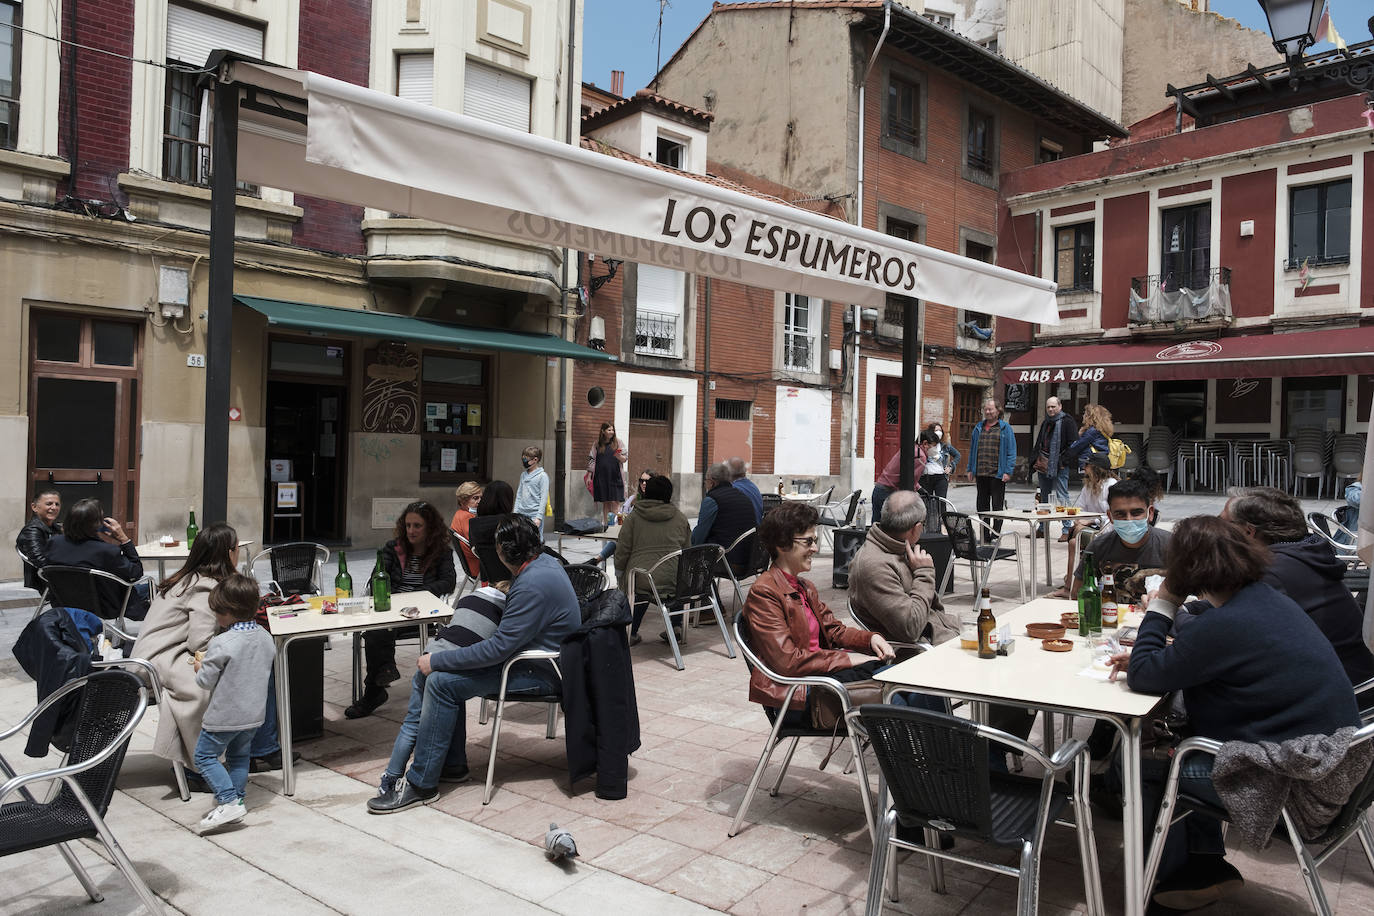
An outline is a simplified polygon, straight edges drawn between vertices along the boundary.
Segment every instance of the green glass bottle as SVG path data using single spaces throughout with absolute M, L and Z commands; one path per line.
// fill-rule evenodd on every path
M 199 532 L 196 522 L 195 516 L 194 507 L 190 507 L 190 511 L 188 524 L 186 528 L 186 534 L 185 543 L 188 548 L 192 545 Z
M 347 569 L 345 551 L 340 551 L 338 557 L 338 571 L 335 581 L 335 601 L 351 598 L 353 594 L 353 585 L 351 577 Z
M 1083 584 L 1077 596 L 1079 615 L 1079 635 L 1086 638 L 1091 635 L 1100 635 L 1102 631 L 1102 595 L 1096 579 L 1095 558 L 1091 550 L 1084 553 L 1084 563 Z
M 391 603 L 391 592 L 389 579 L 384 569 L 382 549 L 378 549 L 377 560 L 371 576 L 370 586 L 373 602 L 373 611 L 378 612 L 390 611 Z

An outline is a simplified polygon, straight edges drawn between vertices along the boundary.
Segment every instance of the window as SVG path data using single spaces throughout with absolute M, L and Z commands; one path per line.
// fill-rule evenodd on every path
M 1290 229 L 1288 269 L 1296 269 L 1305 262 L 1312 264 L 1349 263 L 1350 257 L 1350 237 L 1352 184 L 1349 178 L 1323 184 L 1290 189 Z
M 916 82 L 892 74 L 889 78 L 886 111 L 885 136 L 903 144 L 918 148 L 921 142 L 920 127 L 920 88 Z
M 16 27 L 21 25 L 19 0 L 0 0 L 0 149 L 16 149 L 19 106 L 19 75 L 20 71 L 21 33 Z
M 164 108 L 163 177 L 170 181 L 208 185 L 210 178 L 210 92 L 197 86 L 197 75 L 186 71 L 204 67 L 210 51 L 223 48 L 259 59 L 264 56 L 264 35 L 259 26 L 213 14 L 197 8 L 171 3 L 167 7 L 166 53 L 169 66 L 166 73 Z M 251 191 L 251 186 L 240 184 L 240 189 Z
M 720 420 L 749 421 L 752 415 L 752 402 L 747 400 L 717 398 L 715 402 L 715 418 Z
M 966 153 L 966 161 L 969 169 L 989 174 L 993 173 L 994 153 L 994 119 L 991 115 L 976 109 L 970 109 L 968 116 L 968 127 Z
M 1060 290 L 1093 290 L 1094 266 L 1094 223 L 1086 223 L 1072 226 L 1063 226 L 1055 228 L 1055 250 L 1054 279 Z
M 635 329 L 635 353 L 673 358 L 679 357 L 680 327 L 684 301 L 686 276 L 683 272 L 640 263 L 637 267 Z
M 467 60 L 465 73 L 463 113 L 523 132 L 531 131 L 531 102 L 532 84 L 528 78 L 473 60 Z
M 965 309 L 960 327 L 961 335 L 983 341 L 991 340 L 993 324 L 992 315 Z M 964 246 L 966 257 L 987 263 L 994 263 L 994 249 L 989 245 L 965 239 Z
M 438 483 L 472 479 L 487 480 L 486 456 L 489 422 L 486 360 L 480 356 L 427 352 L 422 356 L 421 393 L 422 417 L 420 482 Z
M 816 329 L 819 323 L 817 319 L 820 301 L 810 297 L 788 293 L 784 297 L 783 346 L 783 369 L 804 372 L 817 372 L 818 343 Z
M 397 57 L 396 95 L 401 98 L 427 105 L 433 105 L 434 67 L 433 54 L 404 54 Z
M 1210 226 L 1210 203 L 1164 210 L 1161 214 L 1162 233 L 1160 283 L 1161 289 L 1167 291 L 1181 288 L 1204 289 L 1209 286 L 1211 233 Z
M 680 170 L 684 169 L 686 160 L 686 151 L 685 144 L 660 135 L 657 139 L 656 146 L 655 161 L 662 165 Z
M 979 46 L 991 53 L 998 54 L 1000 46 L 999 43 L 998 38 L 994 36 L 983 41 L 979 42 Z
M 937 13 L 923 13 L 923 17 L 936 24 L 948 29 L 952 29 L 953 25 L 953 17 L 949 15 Z
M 1057 161 L 1063 158 L 1063 146 L 1059 143 L 1055 141 L 1047 139 L 1041 139 L 1038 156 L 1038 163 L 1043 163 Z
M 904 325 L 907 302 L 915 301 L 909 297 L 889 293 L 886 297 L 883 319 L 885 323 L 900 326 Z M 886 234 L 901 239 L 914 242 L 919 241 L 919 227 L 914 223 L 889 217 L 885 221 Z

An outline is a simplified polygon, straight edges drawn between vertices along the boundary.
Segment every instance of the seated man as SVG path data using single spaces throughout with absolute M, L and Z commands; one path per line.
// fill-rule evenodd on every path
M 746 495 L 732 486 L 731 473 L 725 463 L 712 465 L 707 474 L 707 493 L 702 499 L 696 528 L 691 532 L 691 542 L 694 546 L 709 543 L 728 547 L 745 532 L 758 526 L 760 516 Z M 749 559 L 749 544 L 742 543 L 727 555 L 727 560 L 736 576 L 742 575 Z
M 56 520 L 61 512 L 61 498 L 59 493 L 50 487 L 43 487 L 36 492 L 30 506 L 33 516 L 16 537 L 16 547 L 32 565 L 26 564 L 24 570 L 24 583 L 26 587 L 42 592 L 46 587 L 36 572 L 48 563 L 47 550 L 49 540 L 55 535 L 63 533 L 62 525 Z
M 1220 516 L 1236 523 L 1251 539 L 1268 548 L 1270 558 L 1263 576 L 1264 582 L 1294 600 L 1312 620 L 1332 644 L 1352 685 L 1356 685 L 1374 676 L 1374 657 L 1362 639 L 1363 610 L 1343 581 L 1347 565 L 1337 559 L 1329 543 L 1319 535 L 1309 532 L 1300 501 L 1292 495 L 1269 486 L 1232 490 Z
M 1108 492 L 1109 519 L 1111 527 L 1095 538 L 1087 549 L 1093 554 L 1100 585 L 1102 575 L 1113 574 L 1119 603 L 1124 604 L 1139 604 L 1146 591 L 1145 583 L 1146 575 L 1163 573 L 1165 549 L 1169 541 L 1170 532 L 1149 526 L 1150 494 L 1145 484 L 1135 478 L 1117 482 Z M 1067 594 L 1061 589 L 1050 596 L 1075 598 L 1083 582 L 1084 560 L 1080 559 Z
M 896 490 L 887 497 L 880 521 L 870 526 L 866 539 L 850 567 L 850 602 L 866 624 L 890 640 L 912 643 L 924 640 L 938 645 L 958 635 L 959 619 L 944 610 L 938 595 L 934 559 L 918 546 L 926 516 L 924 501 L 914 490 Z
M 402 779 L 384 774 L 378 795 L 368 801 L 369 813 L 388 814 L 437 800 L 439 781 L 462 782 L 470 777 L 466 759 L 465 702 L 469 699 L 494 693 L 499 689 L 502 663 L 519 652 L 529 649 L 557 651 L 563 640 L 581 625 L 579 604 L 569 578 L 555 558 L 543 554 L 539 531 L 525 518 L 512 514 L 503 517 L 496 534 L 497 550 L 513 578 L 495 633 L 465 648 L 436 639 L 418 660 L 408 710 L 393 749 L 393 762 L 414 753 L 412 764 Z M 512 667 L 507 684 L 508 694 L 556 690 L 558 678 L 548 662 L 523 662 Z
M 686 517 L 672 502 L 673 484 L 666 476 L 655 475 L 644 485 L 643 494 L 636 502 L 635 511 L 626 518 L 615 544 L 615 566 L 618 583 L 634 605 L 634 616 L 629 638 L 629 645 L 636 645 L 642 641 L 638 631 L 649 605 L 650 587 L 647 577 L 637 575 L 633 595 L 628 594 L 631 569 L 647 570 L 665 556 L 689 546 L 691 532 Z M 674 587 L 678 566 L 675 560 L 664 564 L 654 572 L 654 582 L 661 596 L 666 596 Z

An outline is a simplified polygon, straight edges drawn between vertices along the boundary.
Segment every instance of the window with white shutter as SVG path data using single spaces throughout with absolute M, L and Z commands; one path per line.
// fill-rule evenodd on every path
M 463 114 L 529 133 L 531 127 L 531 103 L 532 85 L 530 79 L 474 60 L 467 60 L 465 73 Z
M 433 105 L 433 86 L 434 58 L 432 53 L 410 53 L 397 56 L 397 74 L 396 95 L 401 98 L 427 105 Z
M 818 343 L 816 330 L 819 324 L 817 320 L 820 301 L 811 297 L 786 292 L 784 296 L 783 358 L 783 369 L 806 372 L 817 372 Z
M 686 276 L 683 272 L 640 263 L 637 267 L 636 305 L 636 336 L 635 353 L 677 358 L 680 354 L 680 341 Z
M 172 3 L 167 6 L 167 59 L 198 67 L 203 67 L 210 52 L 217 49 L 224 49 L 261 59 L 264 54 L 264 33 L 261 27 L 239 20 L 219 16 L 201 9 Z

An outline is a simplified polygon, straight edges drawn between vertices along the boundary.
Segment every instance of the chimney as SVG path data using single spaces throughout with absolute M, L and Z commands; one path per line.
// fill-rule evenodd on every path
M 624 85 L 624 70 L 612 70 L 611 77 L 611 91 L 614 95 L 623 97 Z

